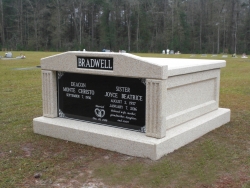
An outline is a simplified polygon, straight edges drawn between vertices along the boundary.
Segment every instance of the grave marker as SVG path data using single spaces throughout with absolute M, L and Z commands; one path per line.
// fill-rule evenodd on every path
M 92 52 L 68 52 L 41 59 L 42 78 L 43 116 L 33 119 L 34 132 L 40 134 L 106 149 L 130 155 L 149 158 L 155 160 L 189 143 L 210 131 L 230 121 L 230 109 L 219 108 L 219 101 L 220 69 L 226 65 L 224 60 L 173 59 L 161 58 L 145 58 L 126 53 Z
M 58 110 L 59 112 L 58 117 L 75 119 L 88 121 L 128 129 L 144 132 L 145 126 L 145 101 L 146 87 L 144 81 L 141 79 L 133 78 L 117 77 L 94 75 L 71 73 L 57 72 L 58 94 Z

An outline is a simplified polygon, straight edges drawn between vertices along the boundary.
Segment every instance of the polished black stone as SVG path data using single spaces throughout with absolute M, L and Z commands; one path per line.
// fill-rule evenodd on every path
M 93 75 L 72 73 L 59 72 L 57 73 L 58 97 L 58 116 L 61 117 L 88 121 L 123 128 L 141 131 L 144 132 L 145 122 L 145 115 L 146 87 L 144 79 L 131 78 L 108 76 Z

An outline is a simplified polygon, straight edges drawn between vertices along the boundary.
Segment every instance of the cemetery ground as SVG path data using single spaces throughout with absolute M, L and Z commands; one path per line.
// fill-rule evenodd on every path
M 1 95 L 0 104 L 0 187 L 68 187 L 108 187 L 126 188 L 135 187 L 203 187 L 210 188 L 237 187 L 250 188 L 250 59 L 234 58 L 230 57 L 224 58 L 219 54 L 216 58 L 209 54 L 205 58 L 200 55 L 189 57 L 192 55 L 135 54 L 140 56 L 174 58 L 226 59 L 227 67 L 222 68 L 220 96 L 220 107 L 231 109 L 231 122 L 226 124 L 202 137 L 157 161 L 129 156 L 88 146 L 34 134 L 32 122 L 33 118 L 42 116 L 41 77 L 40 62 L 41 58 L 56 54 L 52 52 L 22 52 L 26 55 L 26 59 L 0 60 Z M 13 52 L 15 57 L 21 52 Z

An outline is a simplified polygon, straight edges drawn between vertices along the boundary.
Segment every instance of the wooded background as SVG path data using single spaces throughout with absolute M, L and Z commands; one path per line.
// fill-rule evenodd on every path
M 0 47 L 15 50 L 57 51 L 74 50 L 100 51 L 105 48 L 115 51 L 122 50 L 129 52 L 160 52 L 164 49 L 169 49 L 183 53 L 250 53 L 250 0 L 0 0 Z

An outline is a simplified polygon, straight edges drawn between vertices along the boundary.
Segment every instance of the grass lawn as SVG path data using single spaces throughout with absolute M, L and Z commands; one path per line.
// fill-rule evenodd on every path
M 6 188 L 13 187 L 90 187 L 115 187 L 120 188 L 141 187 L 146 188 L 157 187 L 199 187 L 214 188 L 233 187 L 250 188 L 250 58 L 246 59 L 229 57 L 224 59 L 221 55 L 213 58 L 211 54 L 206 57 L 186 55 L 136 54 L 140 56 L 155 57 L 168 57 L 210 59 L 223 59 L 227 61 L 227 66 L 221 70 L 220 107 L 232 109 L 231 122 L 209 133 L 195 141 L 164 157 L 157 161 L 147 159 L 132 157 L 109 151 L 75 143 L 34 134 L 32 122 L 33 118 L 42 116 L 41 75 L 41 69 L 36 67 L 40 64 L 41 58 L 56 54 L 55 52 L 24 52 L 26 59 L 12 60 L 0 60 L 0 89 L 1 93 L 0 102 L 0 187 Z M 18 56 L 21 52 L 13 52 L 14 57 Z M 5 54 L 1 51 L 0 56 Z

